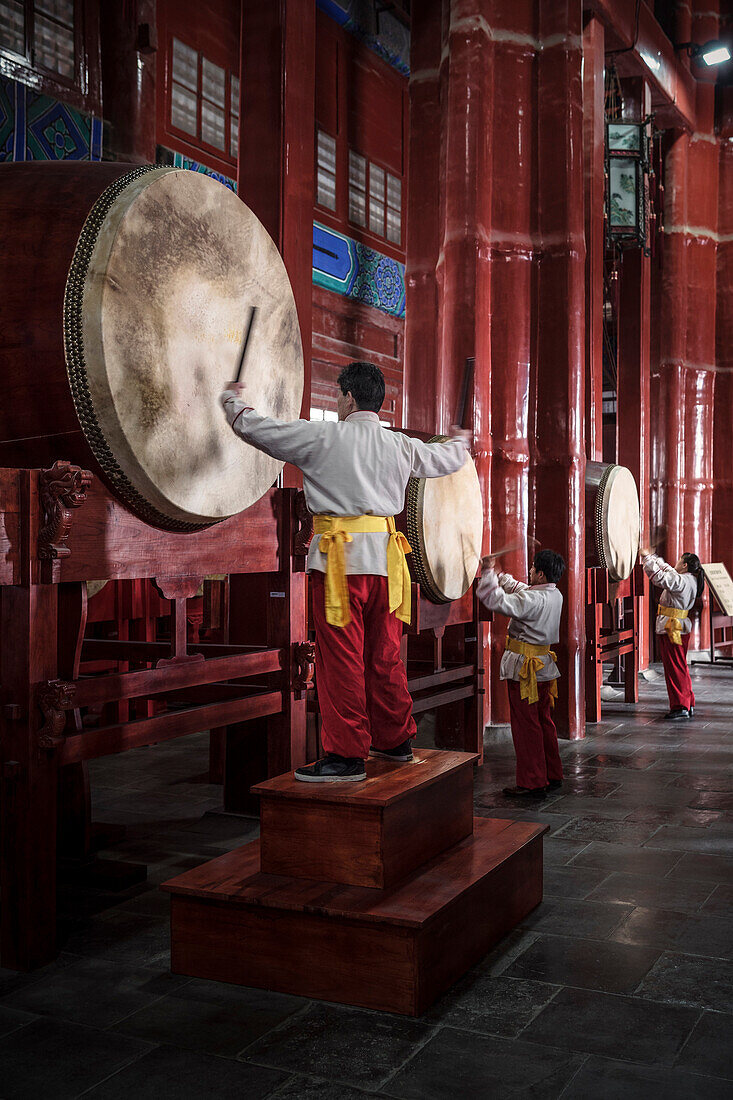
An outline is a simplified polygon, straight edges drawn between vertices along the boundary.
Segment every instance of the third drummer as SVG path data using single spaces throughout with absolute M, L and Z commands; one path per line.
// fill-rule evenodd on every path
M 456 428 L 448 441 L 429 444 L 383 428 L 378 415 L 385 397 L 384 377 L 378 367 L 368 362 L 351 362 L 338 377 L 338 422 L 301 420 L 285 423 L 260 415 L 244 399 L 242 386 L 231 382 L 221 399 L 229 424 L 242 439 L 279 460 L 293 463 L 303 471 L 306 500 L 314 518 L 314 536 L 308 556 L 316 637 L 316 674 L 325 758 L 295 771 L 296 779 L 309 782 L 357 781 L 366 779 L 364 760 L 370 753 L 403 763 L 412 760 L 411 740 L 416 731 L 404 664 L 399 656 L 403 622 L 410 622 L 410 578 L 404 553 L 410 552 L 405 537 L 395 529 L 394 515 L 402 511 L 409 477 L 438 477 L 457 472 L 465 462 L 471 435 Z
M 510 617 L 505 651 L 502 658 L 500 676 L 507 681 L 512 735 L 516 756 L 516 785 L 502 791 L 507 797 L 527 799 L 544 798 L 546 789 L 561 787 L 563 774 L 552 710 L 557 693 L 556 682 L 559 672 L 551 645 L 558 641 L 563 598 L 556 586 L 565 569 L 564 559 L 553 551 L 545 549 L 536 553 L 529 575 L 529 584 L 516 580 L 509 574 L 495 572 L 495 558 L 487 556 L 476 593 L 489 609 Z

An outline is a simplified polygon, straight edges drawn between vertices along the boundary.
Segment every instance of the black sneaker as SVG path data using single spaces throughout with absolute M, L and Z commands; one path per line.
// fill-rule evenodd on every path
M 328 752 L 327 756 L 311 765 L 298 768 L 293 772 L 296 780 L 315 783 L 328 782 L 358 782 L 366 779 L 366 773 L 364 760 L 360 758 L 345 758 Z
M 502 792 L 506 797 L 515 798 L 526 800 L 543 800 L 546 796 L 545 788 L 530 789 L 518 786 L 512 787 L 504 788 Z
M 695 710 L 694 706 L 690 706 L 689 709 L 688 713 L 690 718 L 692 718 L 694 714 L 694 710 Z
M 562 788 L 563 782 L 562 780 L 548 780 L 546 790 L 556 790 Z
M 399 745 L 391 749 L 385 750 L 375 749 L 372 745 L 369 752 L 370 757 L 381 757 L 389 760 L 401 762 L 409 762 L 413 760 L 412 743 L 409 738 Z
M 663 717 L 668 720 L 688 720 L 691 716 L 690 711 L 684 707 L 679 707 L 671 710 Z

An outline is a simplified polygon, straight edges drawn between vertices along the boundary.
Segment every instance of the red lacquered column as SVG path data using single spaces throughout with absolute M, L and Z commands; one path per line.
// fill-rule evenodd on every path
M 558 653 L 562 675 L 556 717 L 559 734 L 575 739 L 584 735 L 585 563 L 584 540 L 585 409 L 584 374 L 585 254 L 583 200 L 583 153 L 581 5 L 560 0 L 542 0 L 539 21 L 543 50 L 537 62 L 537 96 L 538 230 L 543 253 L 536 273 L 537 293 L 533 371 L 535 432 L 530 451 L 534 481 L 533 507 L 535 532 L 542 545 L 560 551 L 567 561 L 567 573 L 561 584 L 565 602 Z
M 139 27 L 146 24 L 151 31 L 156 25 L 156 0 L 139 0 L 135 5 L 108 3 L 98 5 L 99 13 L 104 119 L 110 124 L 108 133 L 105 137 L 106 155 L 117 161 L 136 163 L 156 163 L 156 53 L 139 51 Z M 162 40 L 159 47 L 162 51 L 165 47 Z
M 712 556 L 715 561 L 723 561 L 733 575 L 733 88 L 720 89 L 719 138 L 719 182 L 718 215 L 716 349 L 717 372 L 715 382 L 714 439 L 713 451 L 715 480 L 712 540 Z
M 442 43 L 441 18 L 443 0 L 425 0 L 411 27 L 409 178 L 412 182 L 407 194 L 406 312 L 403 415 L 404 425 L 414 430 L 434 432 L 437 427 L 438 334 L 437 327 L 438 298 L 436 272 L 440 247 L 440 140 L 441 112 L 439 87 Z
M 618 462 L 630 469 L 635 478 L 639 492 L 641 532 L 648 537 L 650 522 L 649 484 L 650 472 L 650 368 L 651 338 L 650 334 L 651 292 L 650 261 L 641 248 L 632 248 L 623 253 L 620 281 L 618 349 Z M 642 122 L 651 109 L 651 98 L 648 88 L 641 79 L 623 81 L 624 119 Z M 649 627 L 646 605 L 641 616 L 639 632 L 639 664 L 641 669 L 648 667 Z
M 605 131 L 604 101 L 605 29 L 597 16 L 587 16 L 583 34 L 583 124 L 584 146 L 586 270 L 585 358 L 586 378 L 586 410 L 585 431 L 586 455 L 589 461 L 602 461 L 603 319 L 604 209 L 604 165 Z
M 493 61 L 495 94 L 491 123 L 493 149 L 491 237 L 491 334 L 492 540 L 495 546 L 520 543 L 520 549 L 503 559 L 500 567 L 525 581 L 528 569 L 526 545 L 528 528 L 529 468 L 530 365 L 532 352 L 532 293 L 535 252 L 532 230 L 532 214 L 536 200 L 533 189 L 533 149 L 536 124 L 533 83 L 537 52 L 532 5 L 492 4 Z M 509 722 L 507 686 L 499 681 L 499 666 L 505 646 L 507 619 L 496 615 L 492 627 L 492 722 Z
M 302 412 L 307 418 L 310 401 L 310 372 L 312 333 L 312 234 L 314 191 L 315 61 L 315 5 L 309 0 L 281 3 L 254 4 L 242 1 L 239 153 L 237 178 L 239 195 L 261 220 L 280 250 L 293 288 L 302 337 L 305 379 Z

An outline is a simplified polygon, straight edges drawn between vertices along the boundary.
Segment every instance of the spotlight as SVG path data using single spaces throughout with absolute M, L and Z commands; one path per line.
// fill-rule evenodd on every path
M 720 40 L 710 40 L 704 44 L 686 42 L 675 46 L 675 50 L 681 50 L 686 49 L 690 57 L 694 59 L 700 59 L 708 66 L 714 66 L 731 60 L 730 47 Z

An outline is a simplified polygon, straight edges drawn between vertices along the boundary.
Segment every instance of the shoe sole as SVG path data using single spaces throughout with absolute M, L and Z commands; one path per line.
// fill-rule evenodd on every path
M 366 773 L 350 776 L 311 776 L 301 775 L 295 772 L 294 776 L 296 780 L 304 782 L 317 783 L 348 782 L 358 782 L 366 780 Z
M 369 750 L 369 757 L 378 757 L 397 762 L 411 762 L 415 759 L 413 754 L 400 756 L 395 756 L 389 753 L 376 750 Z

